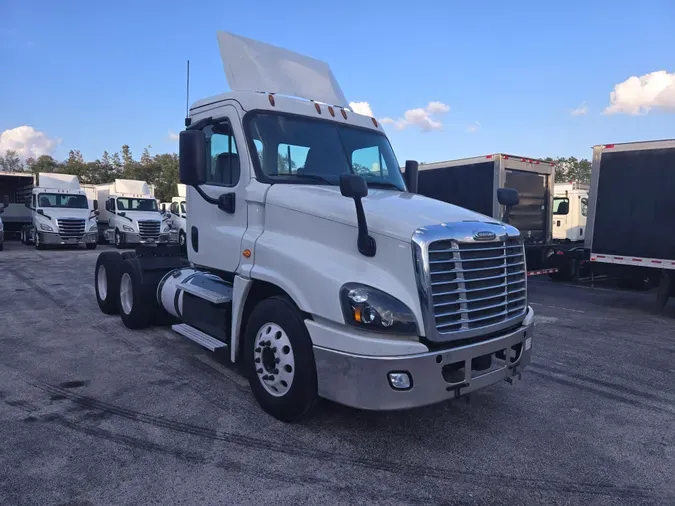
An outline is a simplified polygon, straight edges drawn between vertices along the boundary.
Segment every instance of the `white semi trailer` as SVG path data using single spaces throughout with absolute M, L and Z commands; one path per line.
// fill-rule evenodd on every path
M 119 313 L 127 328 L 143 328 L 154 323 L 173 322 L 173 330 L 213 351 L 221 351 L 231 362 L 242 362 L 255 398 L 266 412 L 284 421 L 295 421 L 308 413 L 318 396 L 362 409 L 383 410 L 410 408 L 452 399 L 504 380 L 511 383 L 531 361 L 534 314 L 528 303 L 523 241 L 517 228 L 451 204 L 416 195 L 417 162 L 406 162 L 405 181 L 380 122 L 353 112 L 326 63 L 249 39 L 219 32 L 221 53 L 232 92 L 193 103 L 180 138 L 180 181 L 187 186 L 187 260 L 176 246 L 139 246 L 135 253 L 106 252 L 99 255 L 95 271 L 96 298 L 103 313 Z M 500 191 L 502 204 L 514 205 L 517 192 Z
M 168 243 L 170 226 L 167 218 L 162 214 L 154 197 L 153 187 L 144 181 L 117 179 L 113 183 L 96 185 L 97 201 L 102 203 L 99 218 L 99 232 L 102 242 L 114 243 L 119 249 L 136 244 L 151 244 Z
M 21 231 L 21 241 L 25 244 L 33 244 L 38 250 L 54 245 L 77 245 L 84 244 L 87 249 L 95 249 L 97 245 L 97 233 L 96 210 L 90 210 L 85 192 L 80 186 L 77 176 L 68 174 L 46 173 L 39 173 L 38 178 L 39 186 L 32 188 L 30 200 L 24 204 L 31 211 L 31 223 L 23 227 Z

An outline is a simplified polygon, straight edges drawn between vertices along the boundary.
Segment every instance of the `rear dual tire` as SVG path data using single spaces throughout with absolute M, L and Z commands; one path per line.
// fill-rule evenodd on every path
M 103 313 L 111 315 L 118 313 L 118 295 L 121 272 L 121 268 L 124 261 L 119 253 L 108 251 L 100 254 L 96 262 L 94 283 L 97 301 L 100 309 Z
M 121 318 L 126 327 L 132 329 L 139 329 L 146 328 L 153 324 L 163 325 L 174 323 L 175 319 L 171 317 L 157 301 L 157 287 L 167 271 L 161 270 L 142 270 L 140 262 L 134 254 L 127 255 L 121 266 L 119 287 L 117 292 L 119 312 Z

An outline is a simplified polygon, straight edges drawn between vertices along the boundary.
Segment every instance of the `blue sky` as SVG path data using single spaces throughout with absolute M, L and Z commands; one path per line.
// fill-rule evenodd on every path
M 191 59 L 191 95 L 192 101 L 228 90 L 217 47 L 216 30 L 227 30 L 300 52 L 329 62 L 349 101 L 368 102 L 376 117 L 402 118 L 406 110 L 426 107 L 430 101 L 449 105 L 449 112 L 432 116 L 443 127 L 425 132 L 413 124 L 400 131 L 390 124 L 386 127 L 400 163 L 409 157 L 428 162 L 503 151 L 535 157 L 566 156 L 590 157 L 592 144 L 675 137 L 675 107 L 664 99 L 646 114 L 601 114 L 610 103 L 610 92 L 627 78 L 662 71 L 675 75 L 675 4 L 672 0 L 555 2 L 531 1 L 488 2 L 424 1 L 407 2 L 348 0 L 340 2 L 293 1 L 219 2 L 125 1 L 110 2 L 6 0 L 0 3 L 0 132 L 26 125 L 61 143 L 53 147 L 53 155 L 62 160 L 71 148 L 80 149 L 87 160 L 98 158 L 105 149 L 112 153 L 128 142 L 137 158 L 148 144 L 154 153 L 177 150 L 167 133 L 181 130 L 185 104 L 185 60 Z M 572 116 L 572 110 L 586 107 L 588 113 Z M 675 99 L 675 88 L 669 89 L 670 97 Z

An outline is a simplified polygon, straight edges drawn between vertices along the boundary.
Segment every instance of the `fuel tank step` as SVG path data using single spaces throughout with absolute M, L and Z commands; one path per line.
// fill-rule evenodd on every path
M 212 351 L 227 347 L 227 344 L 187 324 L 177 324 L 172 326 L 172 330 Z
M 176 286 L 177 288 L 200 298 L 215 304 L 224 304 L 230 302 L 232 299 L 231 295 L 227 295 L 221 294 L 203 287 L 188 283 L 182 283 Z

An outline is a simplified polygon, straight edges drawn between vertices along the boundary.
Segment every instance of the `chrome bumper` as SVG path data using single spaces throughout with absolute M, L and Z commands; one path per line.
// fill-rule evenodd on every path
M 140 234 L 136 233 L 122 232 L 123 239 L 125 244 L 163 244 L 169 242 L 169 233 L 163 233 L 159 235 L 157 239 L 142 239 Z
M 483 342 L 450 349 L 413 355 L 384 357 L 356 355 L 314 346 L 318 380 L 318 392 L 321 397 L 352 407 L 370 410 L 390 410 L 410 408 L 433 404 L 458 397 L 518 375 L 531 362 L 534 312 L 530 307 L 522 325 L 512 332 Z M 405 390 L 396 390 L 390 384 L 388 377 L 389 372 L 407 372 L 411 379 L 411 387 Z M 476 366 L 484 368 L 488 355 L 491 365 L 488 369 L 474 370 Z
M 76 245 L 97 242 L 98 236 L 98 231 L 94 232 L 88 232 L 83 235 L 82 238 L 76 239 L 64 239 L 58 233 L 36 232 L 40 235 L 40 239 L 43 244 L 50 245 Z

